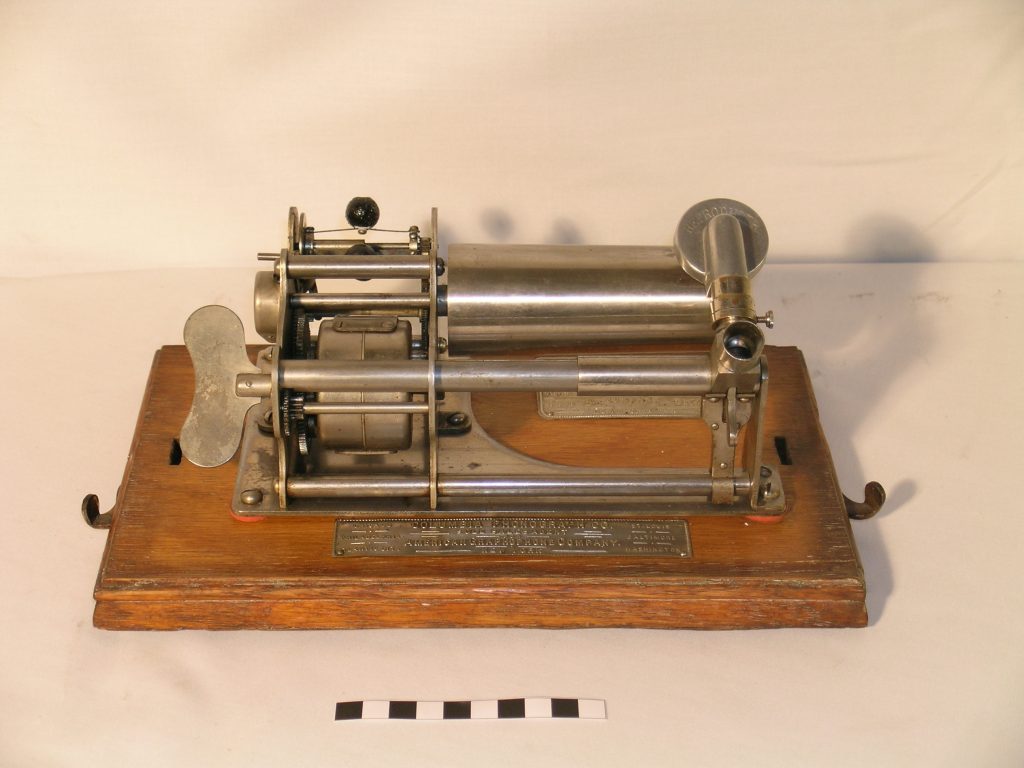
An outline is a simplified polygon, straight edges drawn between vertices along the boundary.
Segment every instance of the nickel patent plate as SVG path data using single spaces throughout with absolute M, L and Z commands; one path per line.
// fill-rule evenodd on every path
M 634 520 L 614 518 L 420 518 L 416 519 L 385 519 L 337 520 L 333 555 L 348 557 L 473 555 L 534 556 L 609 555 L 614 556 L 690 557 L 692 553 L 687 522 L 682 520 Z
M 601 396 L 589 395 L 583 396 L 568 392 L 539 392 L 538 397 L 538 411 L 541 418 L 553 420 L 579 419 L 640 418 L 700 418 L 703 399 L 699 396 L 629 396 L 619 395 Z

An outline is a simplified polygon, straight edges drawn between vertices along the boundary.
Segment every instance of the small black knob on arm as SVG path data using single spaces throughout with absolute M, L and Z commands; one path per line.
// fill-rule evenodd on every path
M 349 225 L 358 229 L 370 229 L 376 225 L 380 216 L 380 209 L 376 202 L 370 197 L 354 197 L 347 205 L 345 215 Z

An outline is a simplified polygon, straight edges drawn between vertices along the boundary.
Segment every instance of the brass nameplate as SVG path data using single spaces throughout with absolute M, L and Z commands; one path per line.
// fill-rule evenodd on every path
M 677 396 L 579 395 L 568 392 L 540 392 L 538 396 L 538 412 L 541 417 L 547 419 L 667 418 L 700 418 L 702 398 L 698 396 Z
M 333 553 L 337 556 L 494 555 L 560 556 L 569 555 L 587 555 L 688 557 L 692 555 L 687 522 L 680 520 L 663 521 L 608 518 L 463 518 L 459 519 L 420 518 L 416 519 L 337 520 Z

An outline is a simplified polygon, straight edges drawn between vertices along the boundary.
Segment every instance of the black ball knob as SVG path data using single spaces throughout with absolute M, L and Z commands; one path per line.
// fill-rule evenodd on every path
M 355 197 L 347 205 L 345 215 L 350 226 L 359 229 L 369 229 L 376 225 L 380 216 L 380 210 L 376 202 L 371 197 Z

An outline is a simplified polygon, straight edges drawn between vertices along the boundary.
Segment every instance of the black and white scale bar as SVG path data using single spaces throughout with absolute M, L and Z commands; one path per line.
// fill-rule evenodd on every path
M 336 704 L 335 720 L 457 720 L 522 719 L 606 719 L 605 700 L 570 698 L 514 698 L 466 701 L 422 701 L 376 700 L 340 702 Z

